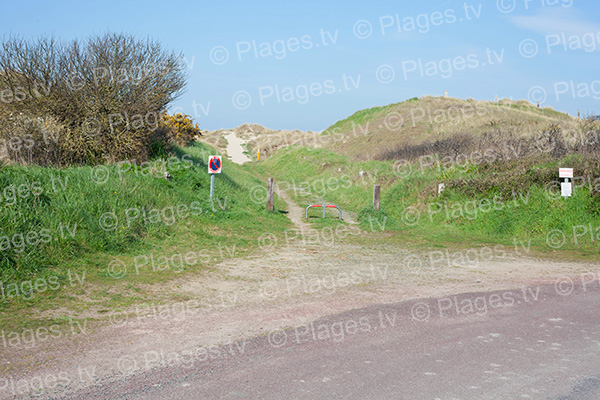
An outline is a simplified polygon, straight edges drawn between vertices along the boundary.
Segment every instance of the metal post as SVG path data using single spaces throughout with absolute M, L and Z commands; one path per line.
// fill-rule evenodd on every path
M 214 196 L 214 188 L 215 178 L 215 174 L 211 174 L 211 178 L 210 195 L 210 199 L 213 200 Z
M 326 208 L 337 208 L 339 212 L 339 218 L 341 221 L 342 217 L 342 211 L 340 207 L 335 205 L 328 205 L 324 204 L 320 205 L 316 204 L 312 204 L 306 207 L 305 216 L 307 220 L 308 218 L 308 211 L 310 208 L 317 207 L 322 207 L 323 209 L 323 218 L 325 218 L 325 212 Z
M 269 178 L 268 181 L 268 190 L 267 203 L 267 207 L 268 211 L 273 211 L 274 209 L 274 178 Z

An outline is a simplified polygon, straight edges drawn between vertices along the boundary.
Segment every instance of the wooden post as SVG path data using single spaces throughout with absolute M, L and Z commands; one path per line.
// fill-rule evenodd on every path
M 380 185 L 374 185 L 373 196 L 373 207 L 375 211 L 378 211 L 380 208 Z
M 577 113 L 577 117 L 580 118 L 580 110 L 578 109 Z
M 267 202 L 267 207 L 268 211 L 273 211 L 274 209 L 274 178 L 269 178 L 268 181 L 268 186 L 267 191 L 268 189 Z

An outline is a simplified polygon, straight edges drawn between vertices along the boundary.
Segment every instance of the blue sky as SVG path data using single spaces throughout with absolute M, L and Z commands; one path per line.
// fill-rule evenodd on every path
M 575 116 L 579 108 L 583 114 L 600 114 L 600 4 L 595 0 L 474 0 L 405 2 L 393 1 L 307 1 L 297 2 L 203 1 L 145 2 L 109 1 L 98 2 L 55 0 L 5 3 L 0 18 L 3 33 L 35 37 L 49 33 L 64 39 L 81 38 L 110 31 L 130 33 L 159 40 L 166 47 L 183 53 L 189 76 L 188 90 L 171 108 L 191 115 L 203 129 L 231 128 L 247 121 L 278 129 L 321 130 L 360 109 L 397 102 L 416 96 L 443 95 L 446 89 L 451 97 L 491 100 L 495 97 L 531 100 Z

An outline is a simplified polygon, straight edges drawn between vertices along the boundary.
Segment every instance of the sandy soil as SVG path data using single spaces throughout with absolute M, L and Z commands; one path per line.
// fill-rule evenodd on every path
M 59 337 L 38 343 L 32 348 L 4 347 L 0 362 L 9 367 L 10 377 L 0 381 L 0 398 L 10 398 L 15 392 L 27 396 L 37 393 L 45 397 L 55 394 L 62 394 L 93 384 L 110 384 L 111 380 L 150 369 L 185 354 L 210 351 L 211 346 L 226 345 L 241 339 L 259 336 L 276 329 L 301 325 L 324 316 L 381 303 L 392 303 L 408 299 L 445 296 L 449 294 L 517 288 L 526 285 L 556 282 L 556 278 L 577 277 L 583 272 L 600 270 L 599 265 L 553 262 L 522 257 L 508 247 L 464 251 L 464 258 L 450 257 L 444 259 L 445 250 L 436 249 L 436 253 L 409 250 L 402 247 L 354 240 L 362 234 L 356 225 L 349 224 L 335 232 L 328 229 L 316 230 L 304 221 L 304 210 L 293 203 L 285 193 L 279 193 L 290 206 L 289 216 L 295 225 L 276 246 L 270 238 L 262 238 L 262 252 L 250 257 L 229 259 L 217 265 L 215 271 L 207 272 L 192 279 L 188 277 L 164 285 L 160 290 L 178 293 L 194 300 L 167 305 L 155 312 L 149 307 L 112 312 L 107 323 L 100 329 L 84 333 L 74 327 Z M 47 383 L 50 376 L 59 377 L 60 385 Z M 41 379 L 45 382 L 40 386 L 36 382 Z
M 235 132 L 232 132 L 225 136 L 225 138 L 228 142 L 226 150 L 227 154 L 234 163 L 241 164 L 252 160 L 248 157 L 243 153 L 244 149 L 243 150 L 242 144 L 247 143 L 243 139 L 238 137 Z

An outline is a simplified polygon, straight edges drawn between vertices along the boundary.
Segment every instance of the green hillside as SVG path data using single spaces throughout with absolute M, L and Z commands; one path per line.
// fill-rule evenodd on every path
M 573 125 L 576 119 L 566 114 L 558 112 L 550 108 L 539 108 L 526 101 L 501 100 L 496 103 L 492 102 L 430 96 L 421 98 L 415 98 L 381 107 L 375 107 L 358 111 L 347 118 L 336 122 L 321 133 L 320 143 L 326 148 L 351 157 L 361 159 L 381 159 L 384 155 L 385 151 L 399 147 L 444 139 L 459 133 L 473 134 L 478 136 L 488 133 L 518 132 L 521 136 L 532 135 L 542 127 L 553 124 L 557 124 L 566 129 Z

